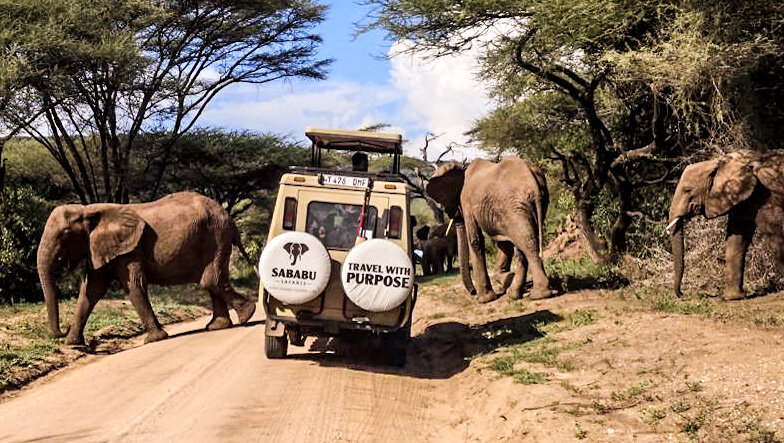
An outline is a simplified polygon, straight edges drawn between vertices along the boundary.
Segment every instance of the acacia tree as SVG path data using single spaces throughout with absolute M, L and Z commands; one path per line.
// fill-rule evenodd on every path
M 63 50 L 66 46 L 71 45 L 76 36 L 66 34 L 64 28 L 57 26 L 51 26 L 51 22 L 44 18 L 49 14 L 65 13 L 67 6 L 58 0 L 39 1 L 36 5 L 23 5 L 7 2 L 0 2 L 0 199 L 5 185 L 5 162 L 3 156 L 3 151 L 7 141 L 19 133 L 25 125 L 41 115 L 40 110 L 31 109 L 28 104 L 31 99 L 30 90 L 33 85 L 39 84 L 46 79 L 52 80 L 71 72 L 75 72 L 76 67 L 69 51 Z
M 309 152 L 297 143 L 273 134 L 260 134 L 249 132 L 228 132 L 219 130 L 197 129 L 181 137 L 178 147 L 171 153 L 169 166 L 162 181 L 161 191 L 169 193 L 185 189 L 195 190 L 221 203 L 232 217 L 240 216 L 256 203 L 255 197 L 260 191 L 277 189 L 279 179 L 289 166 L 306 164 L 309 159 Z M 159 165 L 140 161 L 135 169 L 143 169 L 138 171 L 133 185 L 132 194 L 144 194 L 154 180 Z M 166 134 L 147 134 L 140 141 L 138 149 L 158 161 L 163 157 L 154 151 L 160 149 L 159 137 L 166 137 Z
M 85 203 L 99 201 L 124 202 L 129 199 L 129 178 L 136 140 L 147 131 L 155 130 L 166 134 L 158 139 L 160 157 L 147 198 L 156 197 L 175 148 L 183 135 L 193 128 L 211 101 L 228 86 L 239 83 L 261 84 L 292 77 L 322 79 L 330 60 L 317 59 L 315 51 L 322 39 L 311 30 L 324 19 L 325 7 L 313 0 L 196 0 L 174 1 L 130 0 L 65 0 L 66 10 L 43 11 L 39 6 L 49 0 L 34 0 L 21 5 L 9 0 L 0 3 L 0 17 L 6 9 L 23 10 L 15 20 L 22 20 L 36 12 L 39 20 L 64 29 L 65 34 L 79 36 L 75 43 L 64 49 L 80 62 L 78 72 L 55 78 L 46 78 L 29 88 L 30 107 L 42 115 L 26 125 L 19 114 L 6 115 L 6 119 L 23 125 L 26 132 L 49 150 L 69 177 L 80 200 Z M 18 42 L 18 57 L 23 60 L 35 51 Z
M 736 100 L 762 84 L 781 95 L 781 77 L 773 73 L 762 80 L 760 69 L 781 60 L 782 6 L 779 2 L 724 2 L 628 1 L 488 0 L 367 0 L 373 9 L 371 26 L 384 28 L 409 51 L 436 57 L 463 51 L 475 45 L 482 45 L 483 77 L 491 81 L 491 91 L 498 102 L 498 110 L 478 125 L 474 134 L 487 150 L 508 150 L 557 164 L 562 182 L 574 195 L 578 222 L 596 258 L 603 258 L 605 248 L 592 223 L 594 209 L 601 194 L 608 191 L 617 204 L 617 216 L 610 236 L 612 252 L 622 251 L 631 217 L 640 212 L 637 202 L 646 187 L 674 179 L 678 165 L 708 150 L 751 139 L 742 122 L 750 114 Z M 759 93 L 753 95 L 766 103 L 773 104 Z

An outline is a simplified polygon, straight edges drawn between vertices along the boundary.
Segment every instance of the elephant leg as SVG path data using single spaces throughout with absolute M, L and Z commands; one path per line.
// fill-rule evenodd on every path
M 517 263 L 517 267 L 513 275 L 513 279 L 509 288 L 508 295 L 511 299 L 518 299 L 522 297 L 524 292 L 526 279 L 528 268 L 528 260 L 523 252 L 517 249 L 514 257 Z
M 109 285 L 109 279 L 105 272 L 88 272 L 81 285 L 75 311 L 72 325 L 65 339 L 65 344 L 77 346 L 86 344 L 83 335 L 87 320 L 97 302 L 105 295 Z
M 494 292 L 487 272 L 485 247 L 483 234 L 477 223 L 470 217 L 468 213 L 465 213 L 466 229 L 468 239 L 470 255 L 470 261 L 473 267 L 473 280 L 477 293 L 478 299 L 480 303 L 486 303 L 496 299 L 500 296 Z
M 205 329 L 212 330 L 224 329 L 233 326 L 232 320 L 230 318 L 228 306 L 223 298 L 218 294 L 210 290 L 210 294 L 212 303 L 213 316 L 212 318 Z
M 537 235 L 538 229 L 532 218 L 526 217 L 521 217 L 518 222 L 510 226 L 508 233 L 512 239 L 515 245 L 527 259 L 533 283 L 533 288 L 530 295 L 531 299 L 540 299 L 552 296 L 553 292 L 550 287 L 549 279 L 544 270 L 543 261 L 539 253 L 538 237 Z
M 255 301 L 248 298 L 236 292 L 231 286 L 229 281 L 228 262 L 221 263 L 216 259 L 204 272 L 201 283 L 202 287 L 222 298 L 226 304 L 237 312 L 239 324 L 246 324 L 255 313 L 256 305 Z M 228 257 L 230 255 L 226 254 L 222 256 Z
M 150 303 L 147 288 L 147 280 L 142 267 L 141 263 L 133 262 L 120 268 L 119 275 L 120 279 L 124 282 L 126 291 L 131 302 L 138 314 L 147 333 L 145 339 L 145 343 L 162 340 L 168 337 L 167 333 L 159 322 Z
M 725 300 L 735 300 L 744 298 L 743 285 L 746 253 L 754 234 L 756 227 L 753 221 L 739 216 L 734 212 L 731 212 L 728 219 L 725 264 L 725 289 L 722 298 Z
M 515 247 L 511 242 L 505 241 L 497 241 L 498 253 L 496 263 L 494 279 L 502 286 L 502 293 L 507 291 L 515 277 L 515 273 L 511 271 L 511 266 L 515 251 Z

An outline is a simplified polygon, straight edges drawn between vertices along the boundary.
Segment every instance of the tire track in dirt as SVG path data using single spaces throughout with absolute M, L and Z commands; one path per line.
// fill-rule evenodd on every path
M 198 331 L 207 320 L 201 319 L 186 326 L 178 326 L 179 336 L 112 355 L 92 357 L 90 362 L 63 372 L 42 383 L 36 383 L 0 405 L 0 441 L 29 441 L 39 439 L 47 441 L 309 441 L 422 441 L 432 427 L 434 418 L 428 411 L 440 397 L 435 392 L 441 384 L 424 376 L 390 368 L 366 358 L 355 359 L 349 355 L 312 353 L 308 348 L 290 348 L 290 357 L 280 360 L 267 360 L 263 353 L 263 325 L 210 332 Z

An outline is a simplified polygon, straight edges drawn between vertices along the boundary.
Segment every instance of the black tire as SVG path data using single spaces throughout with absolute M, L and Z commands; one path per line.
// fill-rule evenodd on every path
M 265 353 L 267 358 L 272 359 L 278 359 L 283 358 L 287 355 L 288 341 L 287 337 L 285 334 L 281 337 L 269 336 L 265 336 Z

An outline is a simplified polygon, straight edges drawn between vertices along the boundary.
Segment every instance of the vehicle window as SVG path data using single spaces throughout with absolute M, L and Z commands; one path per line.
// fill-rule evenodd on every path
M 359 221 L 361 210 L 361 205 L 320 202 L 311 202 L 308 206 L 306 225 L 307 232 L 319 238 L 328 249 L 349 249 L 354 246 L 359 226 Z M 377 208 L 370 205 L 367 209 L 363 235 L 367 238 L 372 238 L 376 227 L 377 217 Z

